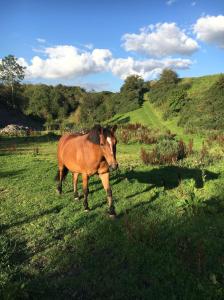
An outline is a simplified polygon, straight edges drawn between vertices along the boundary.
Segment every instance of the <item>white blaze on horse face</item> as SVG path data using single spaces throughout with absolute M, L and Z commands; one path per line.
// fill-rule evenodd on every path
M 107 142 L 109 143 L 111 152 L 113 155 L 113 152 L 112 141 L 110 137 L 107 137 Z

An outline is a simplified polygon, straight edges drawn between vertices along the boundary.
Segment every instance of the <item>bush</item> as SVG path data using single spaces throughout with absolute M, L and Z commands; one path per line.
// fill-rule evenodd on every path
M 216 80 L 209 88 L 199 91 L 192 97 L 192 101 L 188 101 L 185 106 L 180 115 L 179 125 L 183 126 L 186 128 L 191 126 L 193 128 L 199 128 L 209 130 L 224 130 L 224 120 L 223 116 L 224 110 L 224 76 L 220 75 Z
M 151 152 L 148 152 L 142 148 L 141 151 L 140 157 L 144 164 L 148 165 L 149 164 L 157 165 L 158 164 L 174 164 L 179 160 L 185 158 L 187 154 L 186 146 L 184 142 L 182 140 L 178 141 L 165 137 L 158 142 L 152 150 Z
M 165 76 L 165 79 L 160 79 L 153 85 L 148 93 L 148 97 L 149 101 L 160 107 L 164 112 L 163 117 L 165 120 L 171 117 L 177 116 L 182 111 L 185 106 L 190 100 L 187 92 L 191 85 L 188 83 L 183 83 L 179 80 L 171 77 L 171 78 Z M 169 76 L 169 71 L 168 74 Z
M 179 87 L 175 87 L 167 96 L 167 109 L 164 114 L 162 118 L 167 119 L 173 116 L 176 116 L 183 108 L 186 104 L 188 100 L 186 88 L 182 86 L 177 86 Z
M 117 132 L 117 136 L 118 140 L 125 144 L 132 143 L 137 143 L 152 144 L 156 143 L 158 138 L 158 134 L 157 131 L 150 129 L 149 128 L 138 123 L 134 123 L 136 124 L 130 124 L 124 125 L 119 128 Z

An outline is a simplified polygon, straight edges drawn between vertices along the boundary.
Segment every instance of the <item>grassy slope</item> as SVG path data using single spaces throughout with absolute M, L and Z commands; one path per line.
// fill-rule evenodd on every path
M 200 95 L 207 90 L 215 83 L 219 76 L 219 74 L 215 74 L 215 75 L 204 76 L 200 77 L 190 78 L 184 78 L 182 82 L 185 83 L 190 83 L 192 84 L 190 89 L 189 89 L 188 93 L 190 97 L 194 97 L 195 96 L 200 98 Z
M 183 139 L 187 144 L 191 138 L 194 140 L 194 145 L 195 149 L 199 149 L 202 145 L 203 137 L 199 135 L 193 134 L 186 134 L 183 128 L 177 126 L 177 119 L 174 118 L 171 120 L 164 121 L 162 118 L 162 113 L 148 101 L 146 99 L 142 107 L 134 111 L 123 114 L 117 115 L 112 119 L 109 121 L 113 123 L 124 123 L 128 122 L 133 123 L 140 123 L 146 126 L 153 128 L 158 129 L 162 132 L 169 130 L 177 135 L 177 138 Z
M 162 113 L 159 109 L 155 107 L 149 102 L 146 93 L 145 97 L 145 101 L 142 107 L 134 111 L 125 114 L 117 115 L 111 120 L 113 122 L 124 123 L 128 122 L 133 123 L 141 123 L 149 127 L 160 129 L 162 131 L 170 130 L 172 132 L 177 134 L 177 137 L 182 139 L 186 142 L 193 138 L 195 148 L 198 149 L 202 146 L 203 136 L 196 134 L 186 134 L 183 128 L 177 126 L 178 118 L 174 118 L 166 121 L 164 121 L 162 117 Z M 193 98 L 202 99 L 203 93 L 211 87 L 215 82 L 218 79 L 219 75 L 211 75 L 207 76 L 193 78 L 184 78 L 182 81 L 183 84 L 187 83 L 191 83 L 191 87 L 188 91 L 189 96 Z

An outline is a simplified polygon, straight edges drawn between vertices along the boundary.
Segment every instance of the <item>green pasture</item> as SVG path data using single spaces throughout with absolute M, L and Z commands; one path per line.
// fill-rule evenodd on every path
M 120 165 L 120 170 L 111 174 L 111 182 L 118 218 L 112 221 L 107 215 L 106 195 L 97 176 L 91 176 L 89 202 L 91 210 L 88 214 L 83 210 L 82 201 L 74 201 L 71 173 L 64 183 L 63 195 L 57 196 L 54 178 L 57 170 L 56 157 L 57 138 L 53 134 L 34 137 L 1 137 L 0 144 L 0 299 L 188 299 L 224 299 L 224 168 L 223 159 L 216 159 L 206 164 L 200 164 L 197 155 L 171 166 L 144 166 L 140 159 L 140 150 L 143 145 L 135 144 L 128 145 L 118 144 L 118 161 Z M 79 189 L 81 194 L 81 183 Z

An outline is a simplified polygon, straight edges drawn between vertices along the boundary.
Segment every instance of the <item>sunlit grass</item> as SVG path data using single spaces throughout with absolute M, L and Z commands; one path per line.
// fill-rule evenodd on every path
M 139 155 L 142 145 L 134 144 L 126 145 L 118 143 L 118 161 L 121 169 L 111 174 L 111 184 L 118 217 L 115 221 L 108 218 L 106 196 L 98 176 L 91 177 L 89 187 L 89 204 L 92 210 L 88 213 L 84 212 L 82 202 L 74 201 L 71 173 L 64 183 L 62 196 L 57 196 L 54 179 L 57 170 L 56 155 L 56 139 L 34 137 L 29 139 L 17 138 L 2 138 L 0 146 L 0 228 L 1 232 L 0 243 L 0 295 L 2 299 L 158 299 L 221 299 L 224 295 L 222 259 L 224 243 L 224 215 L 224 167 L 222 159 L 202 168 L 193 158 L 187 163 L 182 162 L 174 166 L 143 166 Z M 82 189 L 80 179 L 79 186 L 80 194 Z

